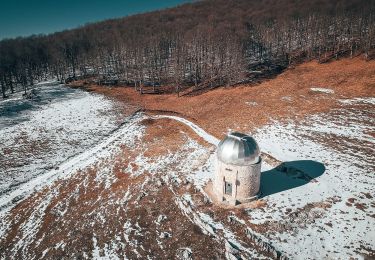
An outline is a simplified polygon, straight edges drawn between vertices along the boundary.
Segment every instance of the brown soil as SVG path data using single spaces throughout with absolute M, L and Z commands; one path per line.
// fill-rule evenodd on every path
M 25 222 L 32 217 L 35 208 L 49 195 L 54 194 L 45 211 L 43 216 L 39 216 L 41 220 L 41 225 L 31 245 L 27 248 L 28 252 L 40 258 L 43 251 L 60 242 L 65 242 L 66 248 L 57 248 L 49 250 L 45 257 L 52 259 L 61 258 L 81 258 L 84 251 L 90 255 L 93 249 L 92 240 L 96 237 L 98 246 L 102 248 L 113 240 L 114 234 L 121 234 L 137 226 L 140 232 L 130 230 L 129 239 L 136 241 L 143 247 L 137 249 L 144 259 L 148 255 L 164 259 L 172 259 L 180 248 L 188 247 L 192 249 L 197 259 L 208 258 L 223 258 L 222 242 L 213 239 L 187 218 L 183 214 L 175 202 L 174 194 L 183 194 L 185 187 L 175 188 L 165 183 L 163 179 L 168 173 L 160 172 L 153 175 L 146 172 L 139 176 L 133 176 L 123 170 L 129 162 L 133 162 L 133 171 L 138 167 L 133 160 L 138 154 L 142 153 L 151 160 L 157 160 L 159 156 L 178 152 L 189 136 L 195 136 L 189 127 L 170 119 L 162 119 L 152 120 L 148 119 L 141 122 L 148 127 L 145 134 L 134 148 L 124 146 L 113 160 L 106 160 L 99 162 L 93 167 L 79 171 L 67 179 L 58 181 L 50 187 L 34 194 L 11 210 L 10 231 L 0 239 L 0 251 L 3 256 L 11 256 L 11 249 L 16 251 L 15 255 L 20 259 L 24 256 L 22 252 L 13 247 L 20 237 L 24 235 L 22 227 Z M 115 165 L 108 178 L 113 175 L 115 181 L 106 189 L 102 183 L 98 183 L 95 179 L 98 173 L 110 165 Z M 138 258 L 125 238 L 119 235 L 118 241 L 123 243 L 125 247 L 119 249 L 120 255 L 124 253 L 130 258 Z M 128 190 L 132 197 L 127 201 L 119 203 Z M 164 215 L 168 218 L 159 224 L 155 224 L 159 215 Z M 160 238 L 161 232 L 167 232 L 171 234 L 170 238 Z M 60 217 L 58 207 L 62 207 L 61 211 L 67 210 L 64 217 Z M 124 225 L 129 220 L 132 228 L 125 229 Z M 218 249 L 206 253 L 206 247 Z M 196 138 L 197 142 L 205 143 L 201 138 Z M 169 166 L 168 171 L 177 171 Z M 161 184 L 155 185 L 158 180 Z
M 208 215 L 215 221 L 225 224 L 226 228 L 239 238 L 244 247 L 256 249 L 263 256 L 273 257 L 267 247 L 246 233 L 247 227 L 261 233 L 267 230 L 279 230 L 283 231 L 292 229 L 287 220 L 280 224 L 272 221 L 257 226 L 248 222 L 241 224 L 234 216 L 243 219 L 249 219 L 246 212 L 241 206 L 230 209 L 206 202 L 204 195 L 193 187 L 185 175 L 180 173 L 177 165 L 169 165 L 156 173 L 143 172 L 140 176 L 130 174 L 127 169 L 128 164 L 135 172 L 142 165 L 137 165 L 135 158 L 141 154 L 153 161 L 164 155 L 182 153 L 181 148 L 190 136 L 209 150 L 210 146 L 187 126 L 170 119 L 147 119 L 142 122 L 147 128 L 144 136 L 132 147 L 123 146 L 117 155 L 112 158 L 99 162 L 93 167 L 79 171 L 69 178 L 57 181 L 49 187 L 35 193 L 12 209 L 9 216 L 10 228 L 0 240 L 0 255 L 8 258 L 12 255 L 20 259 L 26 256 L 40 258 L 45 251 L 45 258 L 83 258 L 83 252 L 92 258 L 93 240 L 94 236 L 102 253 L 106 245 L 111 245 L 115 237 L 119 247 L 116 251 L 132 259 L 139 257 L 134 249 L 144 258 L 148 256 L 164 259 L 173 259 L 180 248 L 191 247 L 194 259 L 224 259 L 226 240 L 219 229 L 214 237 L 208 234 L 192 220 L 193 216 L 183 212 L 176 201 L 188 193 L 192 198 L 194 211 Z M 375 96 L 375 61 L 367 62 L 356 58 L 337 61 L 319 65 L 315 62 L 309 62 L 288 70 L 274 79 L 252 86 L 241 86 L 234 88 L 221 88 L 196 96 L 178 98 L 176 95 L 141 95 L 131 88 L 119 87 L 85 86 L 89 90 L 97 92 L 131 105 L 135 105 L 134 110 L 141 108 L 150 114 L 166 113 L 182 116 L 196 122 L 206 130 L 220 138 L 228 129 L 249 131 L 268 123 L 272 119 L 302 118 L 307 114 L 327 111 L 340 105 L 335 99 L 344 98 Z M 48 205 L 42 215 L 34 217 L 41 221 L 32 243 L 25 248 L 16 247 L 18 241 L 27 238 L 22 227 L 29 219 L 33 219 L 35 210 L 44 200 Z M 331 206 L 331 201 L 309 204 L 295 212 L 288 211 L 289 216 L 295 216 L 295 222 L 301 226 L 307 224 L 298 222 L 298 214 L 303 211 L 309 212 L 314 208 L 327 208 Z M 95 179 L 108 166 L 114 166 L 106 178 L 115 180 L 106 188 L 105 183 Z M 311 86 L 334 89 L 334 94 L 317 93 L 310 90 Z M 265 201 L 259 200 L 246 208 L 261 208 L 267 206 Z M 176 172 L 182 184 L 174 183 L 170 172 Z M 353 205 L 364 212 L 369 206 L 357 203 Z M 168 217 L 158 224 L 158 218 L 163 214 Z M 51 246 L 61 242 L 65 244 L 65 248 Z M 275 166 L 280 163 L 273 158 L 268 158 Z M 167 231 L 172 237 L 160 236 Z M 182 155 L 187 155 L 190 151 L 185 148 Z M 127 197 L 127 191 L 131 195 L 128 199 L 122 200 Z M 355 203 L 350 197 L 348 202 Z M 203 162 L 208 158 L 199 158 Z M 124 109 L 130 108 L 124 105 Z

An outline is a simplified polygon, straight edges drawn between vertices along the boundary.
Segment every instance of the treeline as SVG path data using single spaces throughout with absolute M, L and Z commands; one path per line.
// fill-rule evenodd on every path
M 317 0 L 309 1 L 287 0 L 234 0 L 209 0 L 184 5 L 174 8 L 91 24 L 72 30 L 51 34 L 4 40 L 0 42 L 0 80 L 2 97 L 21 89 L 25 91 L 36 82 L 47 78 L 54 77 L 63 82 L 79 78 L 91 78 L 103 84 L 116 84 L 133 85 L 142 91 L 142 86 L 151 85 L 155 88 L 161 85 L 171 85 L 177 93 L 192 85 L 194 89 L 209 88 L 222 85 L 232 85 L 252 80 L 253 78 L 280 71 L 291 63 L 311 59 L 326 60 L 344 55 L 351 56 L 359 54 L 370 56 L 375 46 L 375 1 L 357 0 Z

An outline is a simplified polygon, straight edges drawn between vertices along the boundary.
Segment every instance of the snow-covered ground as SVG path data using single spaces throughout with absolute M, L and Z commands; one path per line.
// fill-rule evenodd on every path
M 5 194 L 18 189 L 20 184 L 25 183 L 42 174 L 50 171 L 66 160 L 75 155 L 82 153 L 119 127 L 123 119 L 114 102 L 100 95 L 89 93 L 78 89 L 74 89 L 55 83 L 39 84 L 33 91 L 33 99 L 22 99 L 22 93 L 18 93 L 9 100 L 0 101 L 0 194 Z
M 261 182 L 262 196 L 260 206 L 224 209 L 213 206 L 203 187 L 213 178 L 216 157 L 214 151 L 219 140 L 194 123 L 182 117 L 167 115 L 148 116 L 140 112 L 128 117 L 119 113 L 114 102 L 99 95 L 55 85 L 48 88 L 40 87 L 37 93 L 40 98 L 35 101 L 13 100 L 0 103 L 0 111 L 8 111 L 1 118 L 1 138 L 0 151 L 5 154 L 0 159 L 2 174 L 2 193 L 0 197 L 1 216 L 0 225 L 0 246 L 9 243 L 5 255 L 14 258 L 47 258 L 59 252 L 68 258 L 75 257 L 78 251 L 83 258 L 167 258 L 184 255 L 188 258 L 198 254 L 209 244 L 226 258 L 264 258 L 286 256 L 299 259 L 334 259 L 359 258 L 373 250 L 375 242 L 374 200 L 375 140 L 375 110 L 373 98 L 339 100 L 341 107 L 324 114 L 313 114 L 300 121 L 275 121 L 258 129 L 254 136 L 265 156 L 269 155 L 282 164 L 277 166 L 263 159 Z M 165 120 L 172 120 L 181 129 L 173 133 L 173 140 L 166 138 L 171 131 Z M 25 198 L 23 207 L 12 211 L 10 206 L 21 198 Z M 19 107 L 18 113 L 8 108 Z M 186 126 L 193 130 L 187 134 Z M 197 244 L 194 236 L 199 237 Z
M 162 118 L 169 118 L 180 122 L 190 127 L 195 133 L 201 137 L 207 142 L 211 144 L 216 146 L 218 145 L 220 140 L 208 133 L 203 129 L 197 125 L 190 121 L 181 117 L 176 116 L 164 115 L 158 115 L 153 117 L 151 117 L 155 119 Z
M 275 169 L 264 160 L 261 187 L 266 207 L 248 211 L 250 224 L 264 225 L 272 227 L 266 232 L 258 235 L 289 257 L 304 256 L 303 258 L 317 259 L 326 257 L 331 258 L 361 257 L 361 253 L 368 253 L 375 243 L 373 192 L 375 185 L 374 172 L 375 150 L 375 138 L 369 134 L 375 132 L 375 127 L 370 121 L 375 118 L 374 109 L 370 102 L 355 99 L 345 104 L 361 104 L 362 115 L 352 106 L 335 110 L 327 114 L 319 114 L 308 117 L 303 122 L 273 123 L 258 130 L 255 138 L 264 152 L 283 162 L 288 171 L 284 172 L 280 168 Z M 207 162 L 190 175 L 199 189 L 213 177 L 215 158 L 213 154 Z M 193 123 L 177 116 L 157 116 L 153 118 L 171 118 L 187 125 L 210 144 L 217 145 L 218 140 Z M 188 210 L 198 224 L 202 225 L 201 213 L 196 214 Z M 219 225 L 223 229 L 222 224 L 212 221 L 210 225 Z M 186 211 L 186 204 L 179 204 Z M 274 227 L 285 226 L 279 229 Z
M 261 188 L 267 206 L 247 211 L 251 224 L 270 226 L 269 231 L 259 235 L 286 255 L 292 258 L 303 255 L 309 259 L 359 257 L 375 245 L 374 195 L 375 179 L 375 139 L 370 133 L 375 133 L 375 108 L 370 99 L 361 99 L 345 100 L 343 107 L 324 114 L 318 114 L 307 117 L 303 122 L 280 123 L 276 121 L 259 129 L 254 137 L 258 141 L 262 151 L 285 163 L 286 172 L 279 168 L 275 169 L 264 160 L 263 165 Z M 191 175 L 198 187 L 213 178 L 215 158 L 213 154 L 206 163 Z M 188 120 L 173 116 L 162 116 L 177 120 L 189 126 L 209 143 L 216 145 L 219 141 Z
M 252 224 L 264 224 L 269 229 L 264 235 L 279 249 L 292 258 L 303 255 L 312 259 L 361 257 L 361 253 L 367 253 L 375 247 L 375 210 L 374 206 L 375 168 L 375 137 L 370 134 L 375 132 L 375 106 L 365 99 L 354 99 L 345 101 L 343 106 L 328 113 L 308 116 L 303 122 L 291 122 L 283 124 L 276 122 L 259 129 L 255 137 L 263 151 L 272 155 L 279 160 L 287 163 L 291 167 L 308 174 L 313 179 L 309 180 L 302 178 L 299 171 L 289 172 L 283 174 L 268 167 L 269 171 L 262 171 L 262 189 L 267 196 L 263 198 L 268 206 L 247 212 Z

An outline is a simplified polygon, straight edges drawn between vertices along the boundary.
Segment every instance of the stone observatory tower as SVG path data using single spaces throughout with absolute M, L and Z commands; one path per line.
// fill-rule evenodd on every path
M 260 187 L 261 161 L 259 145 L 252 137 L 238 132 L 231 132 L 219 144 L 217 150 L 217 161 L 216 172 L 213 184 L 213 189 L 220 201 L 227 202 L 232 205 L 248 202 L 258 198 Z

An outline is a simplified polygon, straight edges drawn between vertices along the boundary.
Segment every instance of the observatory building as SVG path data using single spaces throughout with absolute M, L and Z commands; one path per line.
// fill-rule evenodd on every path
M 217 150 L 217 159 L 216 172 L 213 184 L 213 189 L 220 201 L 234 205 L 251 201 L 258 198 L 260 187 L 261 161 L 259 146 L 255 140 L 250 136 L 237 132 L 231 132 L 219 144 Z

